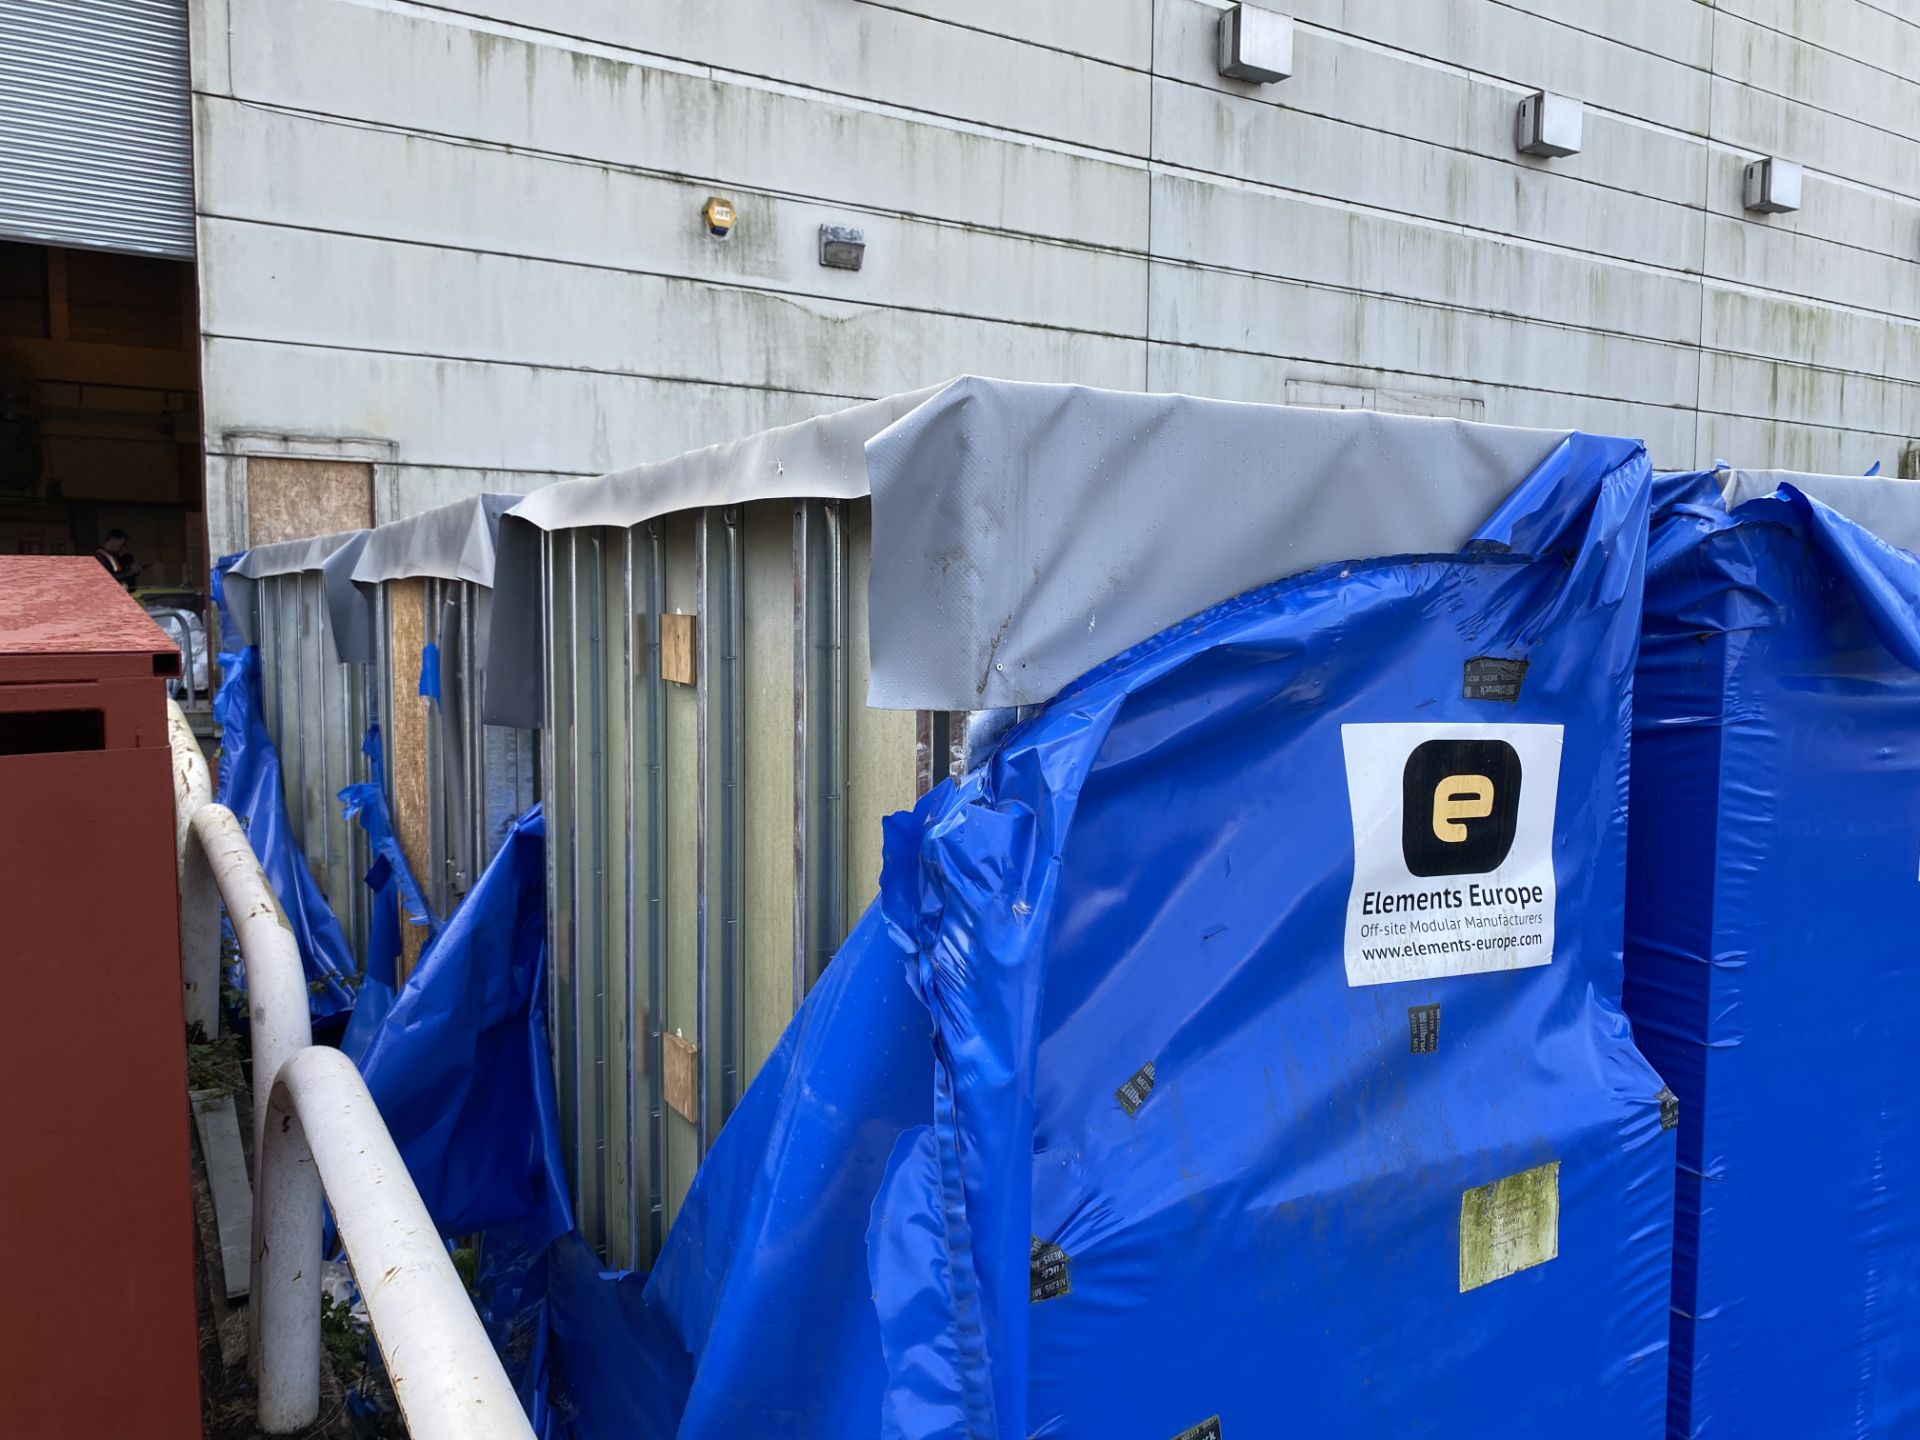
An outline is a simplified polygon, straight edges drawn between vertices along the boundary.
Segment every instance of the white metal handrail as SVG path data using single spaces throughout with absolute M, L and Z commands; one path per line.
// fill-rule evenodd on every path
M 194 812 L 189 825 L 213 876 L 245 964 L 252 1053 L 252 1078 L 255 1095 L 264 1093 L 284 1061 L 312 1044 L 309 998 L 298 943 L 240 822 L 226 806 L 210 801 Z M 263 1107 L 255 1106 L 254 1142 L 257 1156 L 265 1121 Z
M 408 1433 L 420 1440 L 532 1440 L 532 1430 L 446 1250 L 356 1067 L 338 1050 L 313 1046 L 291 1059 L 278 1074 L 266 1109 L 269 1119 L 260 1167 L 266 1198 L 262 1272 L 256 1298 L 262 1342 L 258 1410 L 259 1425 L 269 1433 L 286 1433 L 311 1422 L 317 1413 L 320 1293 L 318 1258 L 305 1217 L 278 1199 L 314 1171 L 323 1181 Z
M 194 815 L 212 800 L 211 778 L 203 753 L 180 706 L 171 699 L 167 701 L 169 734 L 175 786 L 177 875 L 181 899 L 180 929 L 185 1017 L 188 1027 L 198 1027 L 206 1041 L 217 1038 L 220 1012 L 219 997 L 220 926 L 212 873 L 201 846 L 193 841 L 191 828 Z
M 288 1435 L 312 1424 L 319 1413 L 321 1229 L 324 1186 L 409 1433 L 425 1440 L 532 1440 L 532 1430 L 358 1070 L 339 1052 L 312 1046 L 308 996 L 298 944 L 240 822 L 228 808 L 212 801 L 206 763 L 179 707 L 169 702 L 169 731 L 176 781 L 176 839 L 181 878 L 183 971 L 190 1017 L 218 999 L 219 898 L 224 902 L 246 970 L 251 1024 L 255 1183 L 251 1285 L 252 1365 L 260 1430 Z

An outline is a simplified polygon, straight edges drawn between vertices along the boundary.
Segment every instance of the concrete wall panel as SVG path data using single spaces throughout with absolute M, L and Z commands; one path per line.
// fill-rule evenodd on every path
M 1468 309 L 1387 299 L 1294 282 L 1156 266 L 1153 290 L 1155 341 L 1331 364 L 1345 364 L 1428 377 L 1660 404 L 1693 402 L 1698 352 L 1691 346 L 1645 341 L 1591 330 L 1508 319 Z
M 1441 222 L 1401 216 L 1186 172 L 1161 172 L 1154 177 L 1155 256 L 1419 300 L 1689 344 L 1698 337 L 1698 287 L 1693 278 L 1515 238 L 1490 237 Z
M 1222 79 L 1216 72 L 1215 41 L 1219 11 L 1187 0 L 1166 0 L 1161 10 L 1157 75 L 1190 84 L 1209 94 L 1232 94 L 1254 102 L 1552 175 L 1561 182 L 1595 185 L 1696 206 L 1701 192 L 1701 148 L 1687 136 L 1625 120 L 1596 107 L 1585 118 L 1586 143 L 1581 153 L 1551 163 L 1520 155 L 1513 147 L 1515 110 L 1522 97 L 1537 88 L 1446 65 L 1317 27 L 1298 27 L 1295 40 L 1295 74 L 1283 84 L 1262 86 Z
M 301 345 L 211 338 L 204 345 L 209 364 L 203 402 L 211 414 L 256 416 L 261 429 L 321 435 L 407 436 L 401 459 L 436 467 L 468 467 L 477 475 L 491 470 L 596 473 L 697 448 L 717 436 L 746 434 L 824 413 L 865 397 L 797 392 L 409 355 L 392 355 Z
M 1519 236 L 1680 271 L 1698 267 L 1701 216 L 1685 207 L 1595 185 L 1574 183 L 1550 172 L 1516 165 L 1504 156 L 1451 150 L 1189 85 L 1162 81 L 1154 87 L 1154 159 L 1187 169 L 1258 182 L 1370 208 L 1457 224 L 1498 237 Z
M 220 139 L 204 158 L 203 214 L 353 237 L 393 238 L 484 254 L 526 257 L 951 314 L 1144 337 L 1146 263 L 1138 254 L 724 186 L 740 217 L 734 233 L 722 242 L 709 235 L 699 216 L 714 184 L 610 165 L 588 164 L 280 112 L 248 112 L 225 101 L 204 100 L 203 121 Z M 868 240 L 864 266 L 858 273 L 823 269 L 818 262 L 818 229 L 824 223 L 859 225 Z M 341 174 L 363 177 L 349 188 L 315 183 L 315 178 Z
M 1029 44 L 976 21 L 956 25 L 915 13 L 914 8 L 875 4 L 793 4 L 786 0 L 708 0 L 699 4 L 637 4 L 621 0 L 459 0 L 437 7 L 454 20 L 504 22 L 508 33 L 557 41 L 594 63 L 597 50 L 624 51 L 801 86 L 821 93 L 892 105 L 1123 153 L 1139 153 L 1145 146 L 1144 74 L 1056 46 Z M 1053 28 L 1070 17 L 1064 6 L 1034 5 L 1023 8 L 1060 11 Z M 1014 6 L 1000 0 L 998 18 L 1003 22 Z M 284 0 L 241 0 L 279 8 Z M 1101 27 L 1127 18 L 1124 6 Z
M 1196 393 L 1255 403 L 1289 403 L 1382 409 L 1397 413 L 1450 416 L 1511 425 L 1577 429 L 1644 438 L 1655 455 L 1683 455 L 1694 443 L 1695 411 L 1689 406 L 1663 407 L 1450 380 L 1438 381 L 1429 376 L 1264 357 L 1234 351 L 1155 344 L 1148 359 L 1154 390 Z
M 804 94 L 629 54 L 617 58 L 546 35 L 537 42 L 464 27 L 452 19 L 383 11 L 340 0 L 235 0 L 231 43 L 234 94 L 249 101 L 608 163 L 644 163 L 653 170 L 1014 230 L 1136 249 L 1144 247 L 1144 167 L 1083 152 L 960 128 L 932 114 L 918 120 L 826 94 Z M 1144 112 L 1144 86 L 1138 100 L 1107 108 Z
M 1073 380 L 1123 389 L 1141 382 L 1142 342 L 1073 330 L 924 314 L 911 326 L 886 307 L 542 261 L 210 220 L 201 227 L 210 260 L 202 311 L 209 335 L 580 371 L 869 397 L 918 388 L 966 371 L 1030 380 Z M 301 276 L 300 284 L 276 283 L 281 276 Z
M 667 454 L 964 371 L 1324 404 L 1356 404 L 1640 433 L 1663 465 L 1730 454 L 1749 466 L 1836 461 L 1920 429 L 1920 145 L 1905 135 L 1920 72 L 1920 27 L 1863 0 L 1612 0 L 1296 0 L 1296 74 L 1266 88 L 1222 80 L 1212 70 L 1219 0 L 720 0 L 692 8 L 596 0 L 193 0 L 210 513 L 230 531 L 238 431 L 386 442 L 374 487 L 380 518 L 478 489 L 517 489 Z M 1512 107 L 1535 86 L 1578 96 L 1587 106 L 1583 153 L 1546 162 L 1513 153 Z M 1802 210 L 1758 218 L 1740 207 L 1741 164 L 1765 152 L 1809 167 Z M 820 224 L 859 224 L 869 243 L 860 273 L 817 265 Z M 733 199 L 741 218 L 725 243 L 706 236 L 697 211 L 712 193 Z
M 1734 455 L 1767 454 L 1770 467 L 1818 473 L 1863 474 L 1877 461 L 1889 475 L 1895 471 L 1904 444 L 1899 437 L 1703 411 L 1700 416 L 1700 437 L 1696 463 L 1702 467 Z
M 1700 134 L 1705 128 L 1707 101 L 1704 74 L 1706 43 L 1701 6 L 1690 0 L 1630 5 L 1627 33 L 1640 45 L 1613 38 L 1613 4 L 1604 9 L 1574 0 L 1555 0 L 1555 12 L 1583 21 L 1573 25 L 1494 0 L 1292 0 L 1285 8 L 1302 21 L 1527 87 L 1548 89 L 1676 130 Z M 1199 4 L 1202 0 L 1162 0 L 1168 4 Z

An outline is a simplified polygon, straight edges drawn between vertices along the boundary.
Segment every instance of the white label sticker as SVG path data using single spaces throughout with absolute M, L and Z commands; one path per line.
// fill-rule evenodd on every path
M 1344 725 L 1342 735 L 1354 837 L 1354 875 L 1345 924 L 1345 963 L 1350 986 L 1361 986 L 1545 965 L 1552 959 L 1556 889 L 1553 862 L 1554 819 L 1564 730 L 1560 725 L 1387 723 Z

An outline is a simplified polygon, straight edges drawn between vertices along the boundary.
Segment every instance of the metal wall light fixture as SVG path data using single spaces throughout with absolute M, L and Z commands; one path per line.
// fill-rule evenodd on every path
M 819 226 L 818 245 L 819 264 L 824 267 L 855 271 L 862 269 L 865 248 L 864 231 L 858 228 L 826 224 Z
M 1769 157 L 1750 162 L 1743 171 L 1743 203 L 1746 210 L 1758 213 L 1784 213 L 1798 210 L 1801 204 L 1803 169 L 1799 163 Z
M 1515 144 L 1520 153 L 1550 158 L 1559 158 L 1579 153 L 1582 142 L 1583 103 L 1576 99 L 1539 90 L 1525 98 L 1517 106 Z
M 1218 73 L 1225 77 L 1262 84 L 1274 83 L 1289 78 L 1293 68 L 1293 20 L 1284 14 L 1237 2 L 1224 11 L 1218 23 Z

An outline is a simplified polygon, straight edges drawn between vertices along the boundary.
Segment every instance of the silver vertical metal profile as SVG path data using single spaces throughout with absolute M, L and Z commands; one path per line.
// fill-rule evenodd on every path
M 608 953 L 606 920 L 608 912 L 605 809 L 609 791 L 606 760 L 607 717 L 605 636 L 605 548 L 600 531 L 583 532 L 588 542 L 588 568 L 584 597 L 577 585 L 573 603 L 576 632 L 583 617 L 587 633 L 584 666 L 574 665 L 576 731 L 584 718 L 586 753 L 586 794 L 590 796 L 593 823 L 587 830 L 586 871 L 591 884 L 584 906 L 576 889 L 576 910 L 591 917 L 584 946 L 579 928 L 575 934 L 576 955 L 590 960 L 591 1012 L 583 1012 L 579 1043 L 584 1048 L 591 1033 L 591 1072 L 582 1076 L 583 1096 L 591 1093 L 591 1105 L 582 1104 L 583 1123 L 590 1124 L 594 1168 L 592 1216 L 598 1221 L 591 1239 L 604 1260 L 608 1254 L 609 1207 L 608 1102 L 609 1075 L 605 1029 L 609 993 L 608 975 L 612 957 Z M 576 835 L 583 810 L 581 789 L 576 785 L 574 811 Z M 576 998 L 587 989 L 576 967 Z M 576 555 L 581 537 L 575 536 Z
M 635 744 L 636 674 L 634 536 L 631 529 L 620 532 L 621 593 L 621 722 L 619 733 L 623 843 L 620 858 L 625 943 L 623 1001 L 626 1011 L 619 1031 L 627 1038 L 622 1063 L 627 1133 L 625 1145 L 627 1265 L 640 1266 L 651 1261 L 641 1253 L 641 1213 L 636 1156 L 643 1138 L 636 1110 L 635 1065 L 646 1037 L 635 1033 L 633 1022 L 639 943 L 636 933 L 635 874 Z
M 560 866 L 555 895 L 561 915 L 560 1002 L 555 1018 L 563 1067 L 560 1122 L 568 1138 L 575 1196 L 586 1185 L 588 1170 L 579 1135 L 580 1093 L 578 1069 L 579 1009 L 577 997 L 579 959 L 576 814 L 577 758 L 576 716 L 578 700 L 574 677 L 574 561 L 576 536 L 571 533 L 555 541 L 551 646 L 556 657 L 558 702 L 555 727 L 556 770 L 553 782 L 559 811 L 550 827 Z
M 469 890 L 487 863 L 490 805 L 480 718 L 481 695 L 477 667 L 475 627 L 479 588 L 470 580 L 458 583 L 459 674 L 458 681 L 460 721 L 465 754 L 466 812 L 466 834 L 463 841 L 464 856 L 456 880 L 459 891 Z
M 470 788 L 475 799 L 470 808 L 473 819 L 473 849 L 470 860 L 469 886 L 476 881 L 490 861 L 502 830 L 493 813 L 490 799 L 495 781 L 491 771 L 484 718 L 484 668 L 479 623 L 484 594 L 480 586 L 470 581 L 462 587 L 465 593 L 466 675 L 462 683 L 473 757 Z M 525 806 L 510 804 L 512 815 L 517 815 Z
M 276 576 L 261 586 L 262 603 L 270 617 L 270 625 L 266 631 L 271 637 L 271 663 L 261 663 L 262 679 L 263 717 L 276 746 L 284 745 L 285 732 L 282 713 L 282 700 L 285 684 L 280 656 L 284 653 L 283 629 L 280 598 L 281 578 Z M 288 767 L 282 766 L 282 796 L 291 804 Z
M 810 810 L 809 762 L 812 740 L 807 683 L 811 650 L 809 563 L 812 527 L 812 502 L 801 500 L 793 506 L 793 727 L 794 739 L 793 774 L 793 886 L 791 1008 L 797 1013 L 806 993 L 810 949 L 809 860 Z
M 725 605 L 724 623 L 718 627 L 722 643 L 717 688 L 722 746 L 718 791 L 714 798 L 723 825 L 720 833 L 718 891 L 722 914 L 723 966 L 721 1090 L 718 1124 L 723 1124 L 741 1097 L 746 1048 L 746 969 L 744 935 L 744 658 L 745 593 L 743 513 L 737 506 L 722 511 L 724 575 L 719 593 Z
M 294 802 L 290 808 L 290 818 L 296 845 L 303 857 L 310 854 L 310 824 L 307 788 L 309 699 L 307 694 L 309 658 L 306 652 L 307 637 L 302 622 L 304 610 L 300 575 L 282 577 L 282 593 L 290 599 L 289 623 L 292 636 L 291 647 L 275 660 L 278 665 L 291 664 L 294 678 L 292 713 L 288 716 L 291 744 L 283 740 L 280 745 L 282 759 L 292 780 Z
M 459 767 L 465 756 L 459 701 L 458 638 L 454 594 L 458 582 L 441 579 L 429 583 L 433 590 L 427 638 L 435 644 L 435 685 L 440 696 L 430 706 L 434 722 L 429 726 L 438 750 L 437 764 L 430 774 L 430 784 L 441 793 L 439 828 L 441 917 L 449 916 L 457 901 L 462 837 L 465 827 L 462 811 L 466 798 L 458 786 Z
M 382 734 L 383 762 L 380 779 L 383 800 L 390 818 L 398 816 L 395 768 L 392 762 L 395 729 L 392 634 L 392 603 L 388 585 L 376 586 L 375 658 L 374 697 L 380 715 L 386 719 Z
M 443 744 L 444 706 L 428 699 L 423 728 L 423 759 L 427 808 L 427 847 L 425 885 L 428 900 L 436 914 L 444 917 L 447 913 L 448 847 L 446 841 L 446 807 Z M 421 581 L 420 594 L 422 647 L 419 675 L 414 676 L 408 690 L 409 697 L 418 696 L 428 663 L 427 646 L 432 646 L 437 666 L 439 636 L 437 622 L 440 606 L 440 581 L 432 577 Z
M 375 715 L 381 718 L 381 744 L 383 761 L 379 777 L 382 798 L 390 815 L 394 813 L 391 768 L 387 757 L 393 729 L 392 696 L 389 669 L 390 645 L 390 616 L 386 585 L 380 585 L 374 590 L 373 651 L 369 689 Z
M 740 771 L 740 670 L 742 590 L 740 516 L 735 508 L 702 510 L 696 523 L 695 576 L 697 603 L 697 788 L 700 810 L 697 820 L 696 998 L 698 1146 L 703 1157 L 735 1100 L 743 1051 L 742 1022 Z
M 289 817 L 295 841 L 303 856 L 307 853 L 306 755 L 306 657 L 302 651 L 300 576 L 280 577 L 280 590 L 283 600 L 291 589 L 290 641 L 284 640 L 274 659 L 275 667 L 291 669 L 293 680 L 293 708 L 290 716 L 286 713 L 284 687 L 282 694 L 282 718 L 289 732 L 275 738 L 289 783 Z
M 251 633 L 253 643 L 264 651 L 269 644 L 277 646 L 277 616 L 271 591 L 276 579 L 272 577 L 265 577 L 257 582 L 254 588 L 255 613 Z M 263 720 L 270 733 L 277 737 L 277 666 L 263 663 L 260 668 L 260 692 Z
M 580 749 L 579 558 L 580 532 L 568 533 L 564 587 L 566 595 L 566 651 L 565 684 L 571 688 L 567 728 L 567 838 L 570 981 L 566 1022 L 569 1028 L 572 1068 L 568 1088 L 572 1101 L 571 1131 L 579 1168 L 576 1184 L 577 1205 L 597 1178 L 589 1165 L 594 1156 L 593 1138 L 587 1131 L 587 1089 L 590 1078 L 582 1072 L 583 1040 L 588 1019 L 583 1001 L 581 916 Z M 597 1252 L 604 1249 L 602 1237 L 587 1233 L 587 1241 Z
M 845 937 L 848 928 L 849 852 L 851 745 L 850 692 L 851 683 L 849 575 L 846 502 L 832 501 L 826 503 L 827 578 L 829 583 L 828 634 L 828 702 L 831 718 L 826 754 L 828 770 L 824 792 L 832 798 L 827 817 L 833 867 L 823 886 L 828 901 L 823 918 L 824 932 L 815 953 L 815 964 L 809 983 L 816 982 Z
M 335 839 L 338 810 L 334 798 L 343 785 L 333 773 L 336 733 L 332 697 L 342 677 L 335 675 L 325 606 L 318 573 L 302 577 L 303 588 L 311 583 L 314 599 L 315 634 L 312 642 L 319 658 L 317 673 L 319 692 L 314 708 L 319 744 L 319 793 L 323 807 L 320 831 L 322 865 L 325 878 L 323 888 L 330 904 L 341 919 L 342 902 L 349 898 L 341 883 L 341 858 L 336 852 Z
M 646 751 L 644 782 L 646 912 L 648 1025 L 643 1041 L 651 1083 L 648 1096 L 649 1156 L 648 1217 L 644 1253 L 650 1263 L 664 1240 L 666 1139 L 661 1082 L 667 990 L 666 850 L 669 818 L 666 779 L 665 682 L 661 670 L 660 619 L 666 605 L 664 528 L 656 519 L 642 527 L 639 550 L 644 560 L 643 585 L 646 631 L 643 716 Z
M 318 690 L 322 668 L 316 619 L 311 601 L 308 575 L 296 574 L 290 577 L 294 600 L 295 653 L 290 657 L 295 667 L 297 703 L 295 722 L 297 732 L 294 765 L 300 802 L 294 837 L 311 876 L 324 855 L 323 840 L 327 808 L 317 798 L 324 755 Z
M 540 611 L 544 628 L 540 650 L 542 675 L 543 723 L 541 731 L 542 779 L 543 792 L 550 792 L 555 783 L 556 702 L 557 668 L 552 635 L 552 617 L 554 613 L 554 534 L 545 531 L 539 536 L 540 564 Z M 548 822 L 548 840 L 544 847 L 546 931 L 548 954 L 546 982 L 550 1062 L 557 1096 L 561 1088 L 561 1050 L 556 1033 L 565 1023 L 559 1005 L 558 968 L 558 912 L 553 900 L 557 892 L 558 838 L 554 833 L 550 806 L 544 806 L 542 818 Z
M 792 1002 L 796 1011 L 843 937 L 846 879 L 846 795 L 848 720 L 847 597 L 844 509 L 840 502 L 806 500 L 795 506 L 795 940 Z
M 710 603 L 710 510 L 699 511 L 695 523 L 694 578 L 696 601 L 696 851 L 695 941 L 696 1097 L 696 1155 L 704 1159 L 708 1143 L 708 1059 L 711 1053 L 710 1016 L 710 927 L 713 923 L 707 878 L 710 862 L 712 814 L 708 801 L 711 761 L 709 689 L 713 679 L 709 651 L 713 630 Z
M 344 665 L 341 701 L 341 720 L 345 741 L 348 784 L 363 783 L 367 775 L 363 750 L 365 730 L 365 687 L 367 683 L 367 667 L 360 662 Z M 363 841 L 364 832 L 358 823 L 347 821 L 344 828 L 345 858 L 348 870 L 346 891 L 349 897 L 349 924 L 355 954 L 365 959 L 368 944 L 367 903 L 363 878 L 370 864 L 366 856 Z

